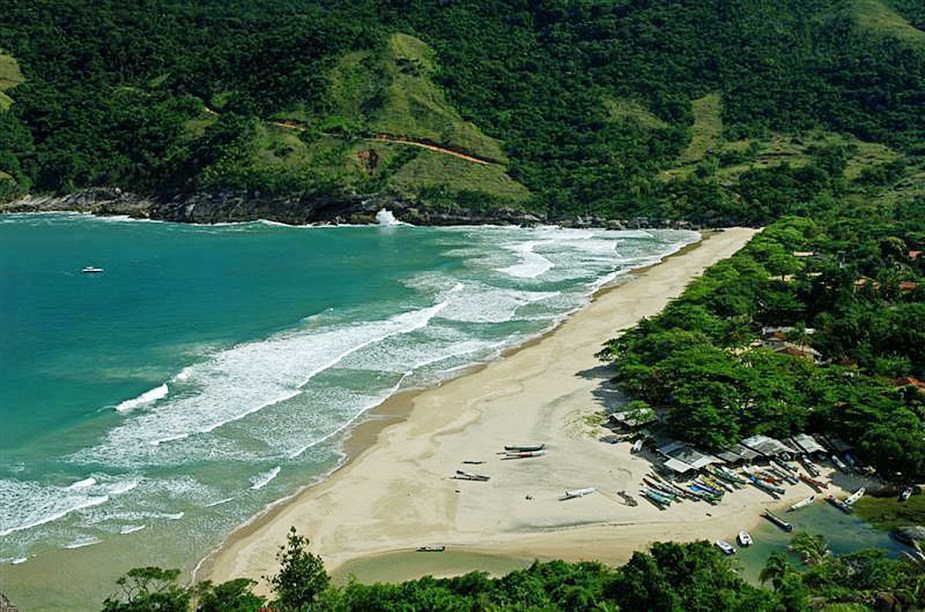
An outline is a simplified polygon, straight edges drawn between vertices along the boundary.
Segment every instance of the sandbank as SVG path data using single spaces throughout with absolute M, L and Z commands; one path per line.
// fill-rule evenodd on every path
M 329 572 L 352 560 L 434 544 L 446 545 L 448 549 L 515 558 L 598 560 L 616 565 L 654 541 L 734 538 L 738 530 L 755 524 L 763 507 L 779 508 L 813 492 L 804 484 L 794 485 L 780 501 L 752 487 L 730 494 L 717 506 L 687 501 L 662 511 L 641 498 L 636 508 L 622 504 L 616 492 L 624 489 L 638 498 L 640 479 L 652 466 L 646 458 L 632 455 L 628 444 L 605 444 L 596 439 L 603 432 L 592 416 L 621 401 L 609 382 L 612 370 L 594 357 L 606 340 L 659 311 L 707 267 L 737 252 L 757 230 L 736 228 L 710 234 L 684 253 L 634 273 L 634 278 L 605 291 L 547 335 L 495 361 L 433 389 L 396 396 L 380 408 L 372 421 L 360 426 L 348 449 L 353 458 L 328 478 L 232 533 L 223 545 L 202 562 L 196 578 L 219 582 L 242 576 L 259 580 L 278 571 L 275 555 L 292 525 L 311 539 L 311 550 L 322 557 Z M 546 456 L 505 461 L 504 445 L 545 442 Z M 467 469 L 492 476 L 488 483 L 453 479 L 456 469 Z M 565 490 L 596 486 L 595 494 L 559 502 Z

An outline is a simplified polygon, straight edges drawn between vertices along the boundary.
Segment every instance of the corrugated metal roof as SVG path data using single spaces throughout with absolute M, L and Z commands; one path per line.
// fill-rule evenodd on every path
M 686 443 L 678 441 L 672 441 L 657 449 L 660 454 L 666 455 L 670 455 L 676 451 L 685 447 Z
M 694 467 L 682 461 L 672 458 L 670 458 L 663 464 L 668 468 L 678 473 L 682 474 L 696 469 Z
M 825 452 L 825 448 L 820 444 L 811 436 L 806 434 L 801 433 L 796 435 L 792 439 L 794 444 L 804 452 L 810 454 L 818 452 Z

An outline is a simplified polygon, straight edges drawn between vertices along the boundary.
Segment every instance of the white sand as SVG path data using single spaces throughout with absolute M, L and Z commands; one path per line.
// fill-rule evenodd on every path
M 221 581 L 244 576 L 256 579 L 277 572 L 275 553 L 292 525 L 311 539 L 311 549 L 322 556 L 329 571 L 352 559 L 429 544 L 444 544 L 455 549 L 518 557 L 595 559 L 618 564 L 653 541 L 733 538 L 739 530 L 756 524 L 761 508 L 783 506 L 812 493 L 804 483 L 790 487 L 787 496 L 778 502 L 752 486 L 731 494 L 718 506 L 686 501 L 662 512 L 640 497 L 637 508 L 621 504 L 615 492 L 623 489 L 637 497 L 642 476 L 651 469 L 648 460 L 630 455 L 629 444 L 609 445 L 596 440 L 604 431 L 588 419 L 614 401 L 609 369 L 594 357 L 605 341 L 645 317 L 655 315 L 708 266 L 737 252 L 756 230 L 732 229 L 710 235 L 695 248 L 639 273 L 636 278 L 598 296 L 593 303 L 538 341 L 482 369 L 414 396 L 408 418 L 381 431 L 376 442 L 324 482 L 308 489 L 278 510 L 233 533 L 223 547 L 204 563 L 201 577 Z M 548 451 L 545 457 L 502 461 L 504 444 L 546 442 Z M 471 482 L 452 479 L 457 468 L 491 475 L 490 482 Z M 578 499 L 559 501 L 565 490 L 594 486 L 599 491 Z M 482 460 L 484 465 L 463 465 L 463 460 Z

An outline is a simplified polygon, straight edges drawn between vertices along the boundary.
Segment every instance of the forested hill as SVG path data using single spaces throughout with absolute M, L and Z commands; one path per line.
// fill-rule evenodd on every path
M 871 185 L 917 197 L 894 187 L 920 182 L 925 146 L 925 9 L 919 0 L 557 0 L 537 1 L 359 0 L 352 3 L 310 0 L 141 0 L 132 3 L 71 0 L 4 0 L 0 16 L 0 201 L 27 192 L 66 192 L 93 186 L 119 187 L 164 199 L 180 194 L 236 192 L 302 199 L 393 194 L 422 206 L 529 209 L 555 218 L 594 214 L 612 219 L 643 215 L 717 223 L 764 223 L 782 214 L 818 207 L 856 187 Z

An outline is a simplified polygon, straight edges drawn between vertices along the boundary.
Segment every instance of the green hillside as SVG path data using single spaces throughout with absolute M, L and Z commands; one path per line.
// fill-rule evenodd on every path
M 824 205 L 832 195 L 870 192 L 872 176 L 883 193 L 914 178 L 925 144 L 925 48 L 920 44 L 925 10 L 914 0 L 756 0 L 619 3 L 608 1 L 520 4 L 496 0 L 474 3 L 416 0 L 400 3 L 370 0 L 348 3 L 272 0 L 260 3 L 175 0 L 118 8 L 65 0 L 12 0 L 0 16 L 0 44 L 28 68 L 29 80 L 16 88 L 16 102 L 0 121 L 0 170 L 16 178 L 17 189 L 57 192 L 105 184 L 161 196 L 230 189 L 289 196 L 396 194 L 425 204 L 429 201 L 479 207 L 516 205 L 553 218 L 593 215 L 616 219 L 638 216 L 680 218 L 709 223 L 767 223 L 780 214 Z M 794 182 L 778 197 L 758 197 L 759 183 Z

